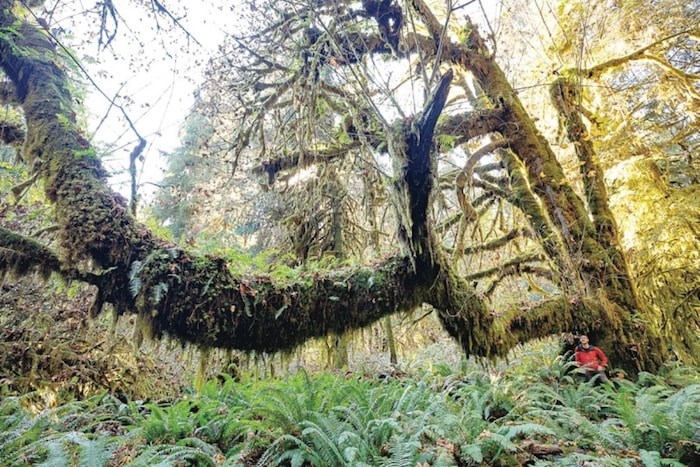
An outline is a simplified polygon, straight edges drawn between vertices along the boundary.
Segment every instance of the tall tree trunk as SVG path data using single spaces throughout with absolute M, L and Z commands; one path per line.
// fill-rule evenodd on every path
M 585 204 L 573 189 L 549 144 L 539 131 L 477 30 L 473 26 L 463 44 L 455 44 L 446 39 L 442 44 L 442 56 L 473 76 L 494 107 L 502 109 L 504 116 L 503 123 L 494 129 L 502 134 L 512 155 L 504 158 L 512 176 L 518 169 L 517 164 L 523 163 L 527 179 L 520 182 L 515 178 L 510 179 L 516 189 L 530 197 L 530 191 L 538 202 L 524 202 L 520 197 L 514 204 L 524 211 L 531 222 L 534 231 L 539 233 L 543 249 L 562 269 L 565 281 L 562 285 L 565 291 L 577 290 L 578 300 L 586 298 L 599 302 L 596 320 L 581 315 L 587 312 L 586 306 L 577 306 L 572 317 L 572 329 L 591 334 L 598 344 L 610 353 L 612 363 L 634 374 L 641 369 L 655 370 L 664 360 L 667 353 L 661 342 L 640 319 L 643 308 L 638 302 L 624 256 L 619 246 L 612 216 L 608 209 L 601 171 L 586 175 L 594 190 L 588 202 L 593 218 L 592 222 Z M 593 159 L 581 139 L 583 127 L 571 110 L 571 88 L 560 82 L 553 93 L 566 108 L 569 131 L 580 157 L 590 163 Z M 437 39 L 441 32 L 440 24 L 422 0 L 414 0 L 413 4 L 424 19 L 432 36 Z M 554 313 L 562 315 L 567 309 L 553 309 Z M 522 323 L 529 322 L 526 315 Z

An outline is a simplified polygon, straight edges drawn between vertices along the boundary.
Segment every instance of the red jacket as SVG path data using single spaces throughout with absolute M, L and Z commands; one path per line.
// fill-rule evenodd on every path
M 585 349 L 580 345 L 577 345 L 575 353 L 575 357 L 576 361 L 580 367 L 585 367 L 592 370 L 598 370 L 599 366 L 605 367 L 608 363 L 608 360 L 604 353 L 598 348 L 592 345 Z

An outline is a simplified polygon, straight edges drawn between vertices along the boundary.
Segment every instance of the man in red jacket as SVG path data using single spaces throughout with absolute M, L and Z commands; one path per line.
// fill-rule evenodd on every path
M 608 360 L 604 353 L 597 347 L 590 345 L 588 337 L 582 334 L 579 338 L 579 344 L 575 350 L 575 359 L 579 366 L 583 371 L 588 381 L 596 377 L 599 383 L 604 383 L 608 381 L 605 371 L 608 364 Z

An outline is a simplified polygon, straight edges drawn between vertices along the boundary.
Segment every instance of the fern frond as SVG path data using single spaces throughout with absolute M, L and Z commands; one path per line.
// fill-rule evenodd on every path
M 406 439 L 395 435 L 390 441 L 389 448 L 390 457 L 387 459 L 382 459 L 381 465 L 384 467 L 401 467 L 411 465 L 417 465 L 418 463 L 419 452 L 421 445 L 420 441 L 413 439 Z
M 188 446 L 170 445 L 156 445 L 150 447 L 144 451 L 132 462 L 129 465 L 133 467 L 150 467 L 154 466 L 163 467 L 169 467 L 175 465 L 191 465 L 215 467 L 217 462 L 205 453 L 196 448 Z
M 129 281 L 129 289 L 131 293 L 132 297 L 136 297 L 140 292 L 142 287 L 142 281 L 139 275 L 143 268 L 143 262 L 137 260 L 132 263 L 128 273 Z

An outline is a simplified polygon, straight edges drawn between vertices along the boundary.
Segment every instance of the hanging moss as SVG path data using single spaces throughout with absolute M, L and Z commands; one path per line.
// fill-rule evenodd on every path
M 46 279 L 51 273 L 60 271 L 60 262 L 57 256 L 51 251 L 40 243 L 9 231 L 0 227 L 0 279 L 7 274 L 23 275 L 34 272 L 39 274 Z
M 583 203 L 565 180 L 559 164 L 481 40 L 472 30 L 465 49 L 445 42 L 445 56 L 472 73 L 498 109 L 499 125 L 491 130 L 501 131 L 521 166 L 508 166 L 526 183 L 514 185 L 523 205 L 531 204 L 535 229 L 540 233 L 550 258 L 564 258 L 558 265 L 574 279 L 578 277 L 569 260 L 580 254 L 589 259 L 589 296 L 600 290 L 601 307 L 589 306 L 585 298 L 573 304 L 569 298 L 544 306 L 510 325 L 498 322 L 471 286 L 456 276 L 433 238 L 428 210 L 433 186 L 434 159 L 431 152 L 435 124 L 445 102 L 451 74 L 445 77 L 419 119 L 403 122 L 394 152 L 401 158 L 396 182 L 406 216 L 401 237 L 411 254 L 387 258 L 371 267 L 318 273 L 279 285 L 267 277 L 234 275 L 220 258 L 192 255 L 156 238 L 129 215 L 125 201 L 106 186 L 106 173 L 76 124 L 65 72 L 54 61 L 53 46 L 40 30 L 16 19 L 9 10 L 13 2 L 0 0 L 0 26 L 9 31 L 0 37 L 2 68 L 15 85 L 27 122 L 25 158 L 32 166 L 37 161 L 48 197 L 55 205 L 63 264 L 88 264 L 101 293 L 94 312 L 98 313 L 104 303 L 113 303 L 117 313 L 136 312 L 139 316 L 139 335 L 168 336 L 206 348 L 217 347 L 266 352 L 290 349 L 308 339 L 363 327 L 397 311 L 410 310 L 424 302 L 434 304 L 446 329 L 459 340 L 467 353 L 478 355 L 500 355 L 521 340 L 568 327 L 583 327 L 599 333 L 601 341 L 608 342 L 621 361 L 647 369 L 660 360 L 663 350 L 637 319 L 621 288 L 608 279 L 611 274 L 625 274 L 623 268 L 607 269 L 618 258 L 595 236 Z M 28 263 L 42 270 L 41 261 L 7 256 L 2 270 L 23 270 Z M 592 254 L 601 251 L 600 261 Z

